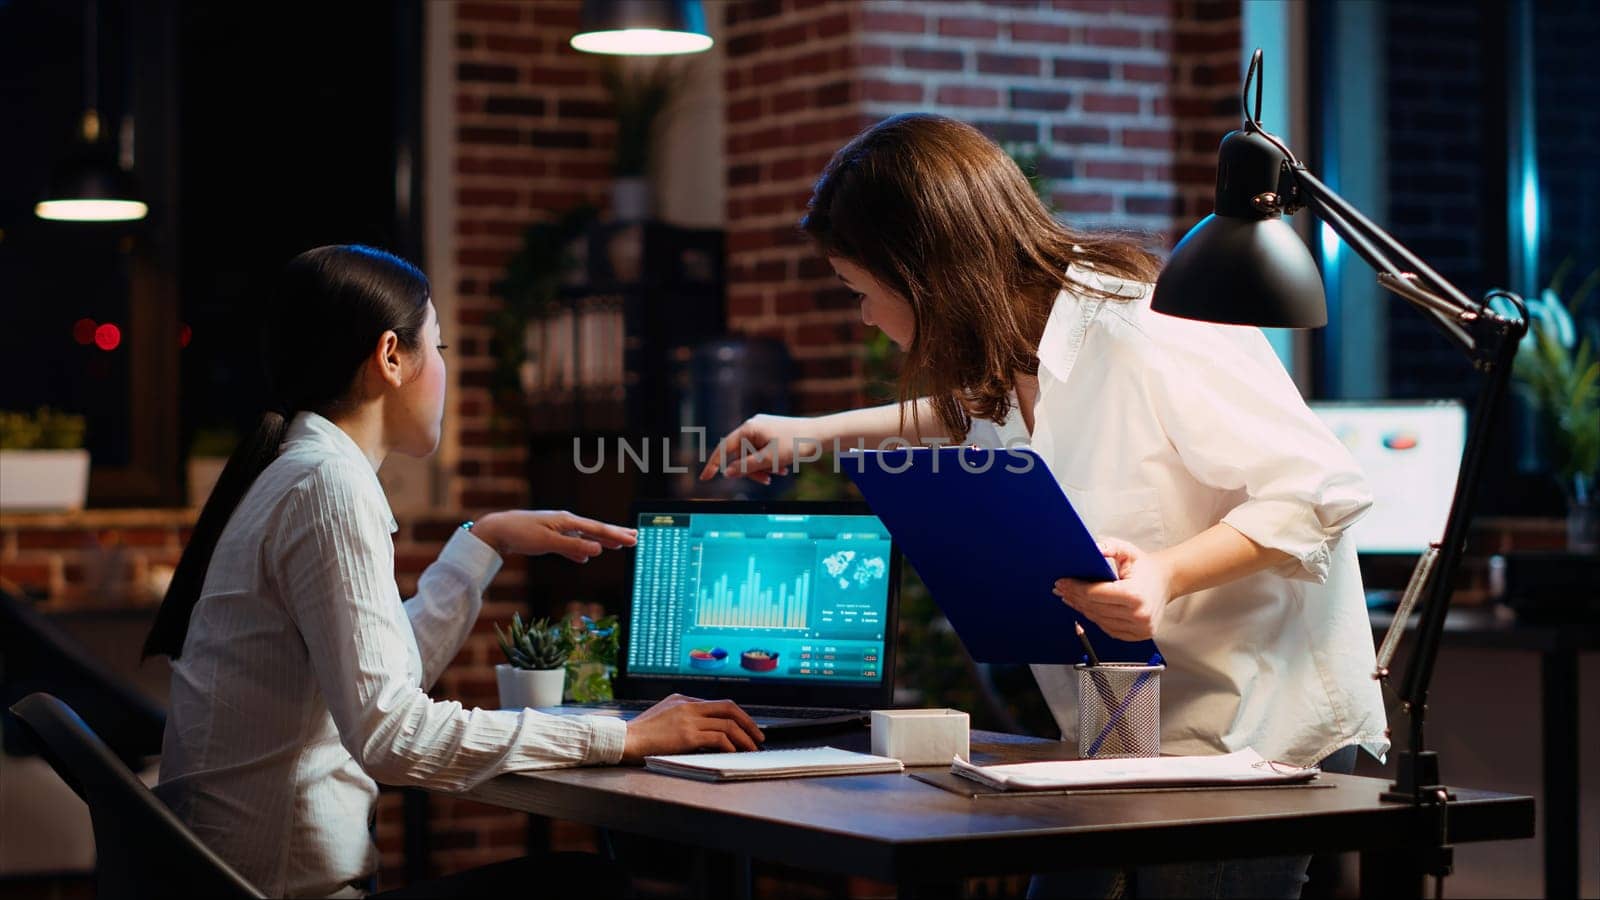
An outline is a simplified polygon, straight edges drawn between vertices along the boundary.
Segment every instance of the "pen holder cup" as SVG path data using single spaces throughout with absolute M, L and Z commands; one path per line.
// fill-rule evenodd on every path
M 1160 677 L 1164 665 L 1114 664 L 1092 666 L 1080 664 L 1076 666 L 1079 703 L 1078 726 L 1078 751 L 1080 759 L 1134 758 L 1160 756 Z

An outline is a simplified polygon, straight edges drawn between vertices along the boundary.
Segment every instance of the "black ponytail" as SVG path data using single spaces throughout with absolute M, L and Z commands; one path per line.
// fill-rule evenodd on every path
M 414 265 L 383 251 L 357 245 L 324 246 L 302 253 L 288 264 L 265 320 L 264 358 L 269 384 L 283 413 L 265 412 L 251 435 L 232 453 L 200 514 L 193 533 L 185 548 L 143 648 L 143 656 L 164 655 L 179 659 L 213 553 L 232 514 L 259 475 L 276 459 L 291 417 L 300 410 L 332 415 L 362 398 L 350 396 L 354 380 L 383 333 L 394 330 L 401 346 L 408 351 L 418 348 L 432 290 L 426 278 Z

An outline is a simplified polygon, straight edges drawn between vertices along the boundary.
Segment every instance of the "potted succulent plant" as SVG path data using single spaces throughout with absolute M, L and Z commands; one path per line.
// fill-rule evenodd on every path
M 495 666 L 501 707 L 508 709 L 534 708 L 559 705 L 562 701 L 567 662 L 572 648 L 568 632 L 563 626 L 553 625 L 545 618 L 525 626 L 518 614 L 514 613 L 509 632 L 502 630 L 497 623 L 493 628 L 508 662 Z
M 83 416 L 61 413 L 42 406 L 36 413 L 0 412 L 0 508 L 9 511 L 69 511 L 83 508 L 87 490 L 90 462 L 89 454 L 84 448 L 85 420 Z
M 1557 268 L 1549 286 L 1527 302 L 1531 327 L 1517 351 L 1513 371 L 1518 390 L 1541 418 L 1550 452 L 1548 461 L 1567 496 L 1568 549 L 1578 552 L 1594 552 L 1600 542 L 1600 500 L 1595 485 L 1600 472 L 1600 359 L 1596 358 L 1597 340 L 1593 334 L 1581 334 L 1577 321 L 1581 307 L 1600 284 L 1600 267 L 1590 273 L 1565 302 L 1561 290 L 1572 264 L 1570 260 Z

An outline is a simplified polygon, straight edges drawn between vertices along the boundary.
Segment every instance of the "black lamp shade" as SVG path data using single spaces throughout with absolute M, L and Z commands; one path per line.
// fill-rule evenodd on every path
M 569 43 L 576 49 L 586 52 L 620 55 L 661 55 L 700 52 L 713 46 L 700 0 L 584 0 L 581 11 L 580 28 Z
M 83 144 L 79 146 L 54 169 L 46 197 L 34 207 L 37 216 L 46 219 L 68 221 L 124 221 L 142 219 L 147 213 L 147 206 L 142 201 L 133 176 L 119 167 L 108 150 L 98 145 Z
M 1157 281 L 1151 304 L 1155 312 L 1212 322 L 1270 327 L 1311 328 L 1327 325 L 1327 312 L 1321 276 L 1300 236 L 1280 218 L 1249 220 L 1212 214 L 1201 221 L 1179 243 Z
M 1276 211 L 1265 211 L 1255 198 L 1278 191 L 1286 157 L 1259 133 L 1235 131 L 1226 136 L 1219 151 L 1216 211 L 1191 229 L 1179 243 L 1157 281 L 1151 305 L 1155 311 L 1180 317 L 1222 323 L 1273 327 L 1312 328 L 1327 325 L 1327 311 L 1321 276 L 1304 242 Z

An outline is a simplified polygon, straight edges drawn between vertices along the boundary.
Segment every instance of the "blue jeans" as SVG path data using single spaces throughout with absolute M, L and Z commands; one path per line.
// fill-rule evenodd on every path
M 1031 881 L 1027 896 L 1032 900 L 1090 900 L 1134 900 L 1140 898 L 1298 898 L 1305 882 L 1310 855 L 1164 864 L 1126 868 L 1095 868 L 1037 875 Z M 1332 753 L 1319 764 L 1325 772 L 1342 774 L 1353 773 L 1359 748 L 1351 746 Z

